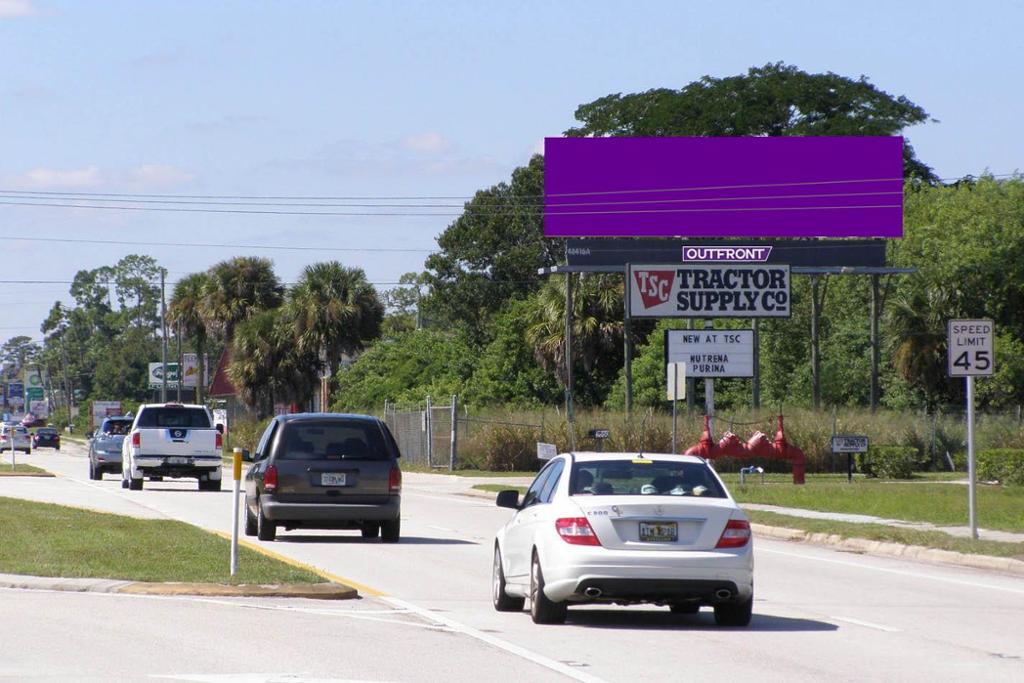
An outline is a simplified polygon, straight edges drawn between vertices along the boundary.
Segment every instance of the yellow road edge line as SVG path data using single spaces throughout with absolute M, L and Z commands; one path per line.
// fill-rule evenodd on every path
M 337 575 L 327 571 L 291 558 L 244 539 L 239 539 L 239 544 L 273 559 L 280 561 L 291 566 L 311 572 L 332 582 L 343 584 L 356 589 L 359 593 L 375 597 L 382 597 L 388 594 L 361 583 Z M 222 531 L 215 530 L 211 532 L 230 541 L 232 535 Z

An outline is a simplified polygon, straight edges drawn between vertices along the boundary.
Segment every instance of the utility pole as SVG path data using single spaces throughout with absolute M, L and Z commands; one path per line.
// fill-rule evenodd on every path
M 184 375 L 182 347 L 181 330 L 181 323 L 179 319 L 176 327 L 177 347 L 178 374 L 177 395 L 177 402 L 182 403 L 182 388 Z
M 166 273 L 165 269 L 161 268 L 161 315 L 162 337 L 162 373 L 161 396 L 161 402 L 167 403 L 167 378 L 168 374 L 167 355 L 168 351 L 167 338 L 166 311 L 165 288 L 165 277 Z

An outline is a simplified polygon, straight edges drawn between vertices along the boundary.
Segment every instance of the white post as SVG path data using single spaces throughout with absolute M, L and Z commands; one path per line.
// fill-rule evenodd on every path
M 677 393 L 678 389 L 678 364 L 673 362 L 672 367 L 672 419 L 672 454 L 677 453 L 677 407 L 678 397 Z
M 715 432 L 715 427 L 714 386 L 714 380 L 708 376 L 704 381 L 705 391 L 705 409 L 708 420 L 709 435 L 713 440 Z M 713 321 L 706 319 L 704 322 L 704 329 L 709 330 L 713 329 Z
M 11 427 L 9 430 L 11 445 L 12 471 L 16 469 L 16 452 L 14 440 L 15 438 L 15 428 Z
M 239 505 L 241 470 L 241 459 L 242 449 L 236 446 L 233 450 L 233 485 L 232 508 L 232 528 L 231 545 L 230 572 L 231 576 L 235 576 L 237 571 L 238 557 L 238 547 Z
M 978 539 L 976 511 L 976 467 L 974 447 L 974 426 L 975 422 L 974 409 L 974 377 L 970 375 L 966 376 L 967 411 L 967 444 L 969 487 L 969 524 L 972 538 Z

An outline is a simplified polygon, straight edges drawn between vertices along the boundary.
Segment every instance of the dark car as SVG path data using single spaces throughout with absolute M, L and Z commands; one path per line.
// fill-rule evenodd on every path
M 310 413 L 278 416 L 268 426 L 251 458 L 254 463 L 245 475 L 246 534 L 255 535 L 261 540 L 275 540 L 277 528 L 359 529 L 365 539 L 380 536 L 385 543 L 397 543 L 400 535 L 401 472 L 399 466 L 399 449 L 387 426 L 377 418 L 364 415 Z
M 45 447 L 60 450 L 60 433 L 54 428 L 46 428 L 45 427 L 37 430 L 33 436 L 32 441 L 32 448 L 36 449 Z

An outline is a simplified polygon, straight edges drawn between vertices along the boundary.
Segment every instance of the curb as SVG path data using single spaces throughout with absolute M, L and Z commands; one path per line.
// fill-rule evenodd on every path
M 49 472 L 20 472 L 0 471 L 0 477 L 25 477 L 48 478 L 53 478 L 57 476 Z
M 848 538 L 833 534 L 807 532 L 802 530 L 756 524 L 751 524 L 752 531 L 757 535 L 779 540 L 823 546 L 854 552 L 921 561 L 954 566 L 965 566 L 980 569 L 1001 571 L 1024 576 L 1024 561 L 1009 558 L 970 554 L 939 549 L 858 538 Z
M 358 597 L 357 591 L 349 586 L 333 583 L 263 585 L 254 584 L 176 583 L 141 582 L 90 578 L 58 578 L 0 574 L 0 588 L 141 595 L 224 597 L 275 597 L 332 600 L 353 599 Z

